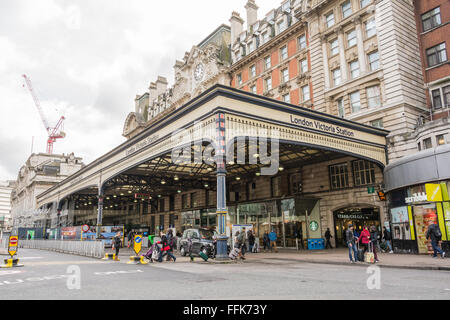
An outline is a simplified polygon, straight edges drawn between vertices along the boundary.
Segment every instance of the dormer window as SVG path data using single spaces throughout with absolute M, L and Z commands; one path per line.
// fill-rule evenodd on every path
M 267 31 L 263 33 L 262 36 L 263 44 L 269 41 L 269 34 Z
M 286 30 L 287 26 L 285 20 L 283 19 L 282 21 L 278 22 L 278 25 L 277 23 L 279 33 L 284 32 L 282 31 Z

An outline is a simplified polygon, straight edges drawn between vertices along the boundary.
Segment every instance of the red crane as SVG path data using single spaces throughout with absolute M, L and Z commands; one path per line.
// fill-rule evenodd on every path
M 40 115 L 42 121 L 48 134 L 47 147 L 47 153 L 52 155 L 53 151 L 53 143 L 58 139 L 64 138 L 65 134 L 62 130 L 63 124 L 65 117 L 63 116 L 60 118 L 56 126 L 53 128 L 50 127 L 46 117 L 40 105 L 40 102 L 33 89 L 30 79 L 24 74 L 23 77 L 30 92 Z

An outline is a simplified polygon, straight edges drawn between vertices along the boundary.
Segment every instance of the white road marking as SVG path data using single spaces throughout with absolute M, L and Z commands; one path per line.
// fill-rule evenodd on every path
M 6 271 L 0 271 L 0 276 L 3 275 L 8 275 L 21 273 L 23 271 L 17 271 L 10 270 Z
M 30 260 L 39 259 L 43 259 L 43 257 L 19 257 L 19 261 L 22 260 Z

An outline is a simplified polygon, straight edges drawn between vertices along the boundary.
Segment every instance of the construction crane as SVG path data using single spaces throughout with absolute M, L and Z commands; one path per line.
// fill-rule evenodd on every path
M 32 87 L 31 81 L 24 73 L 23 77 L 32 97 L 40 115 L 42 121 L 48 134 L 47 147 L 46 151 L 49 155 L 53 153 L 53 143 L 58 139 L 64 138 L 66 134 L 62 131 L 63 123 L 66 118 L 62 115 L 54 129 L 50 127 L 47 119 L 41 107 L 40 102 Z

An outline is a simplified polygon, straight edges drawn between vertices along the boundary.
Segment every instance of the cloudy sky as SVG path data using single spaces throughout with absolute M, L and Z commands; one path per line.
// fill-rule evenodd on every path
M 227 24 L 233 10 L 238 11 L 245 20 L 245 0 L 181 0 L 165 1 L 133 0 L 129 1 L 117 0 L 0 0 L 0 180 L 15 180 L 19 170 L 31 153 L 33 140 L 33 153 L 45 152 L 47 134 L 29 92 L 24 86 L 23 73 L 30 77 L 39 100 L 51 126 L 56 125 L 62 114 L 66 117 L 64 127 L 67 137 L 54 143 L 54 153 L 68 153 L 73 152 L 87 164 L 126 140 L 121 135 L 125 119 L 128 113 L 134 110 L 134 97 L 147 91 L 149 83 L 156 80 L 157 75 L 166 76 L 171 84 L 174 76 L 172 68 L 176 59 L 182 59 L 185 52 L 197 44 L 222 23 Z M 257 0 L 259 18 L 280 4 L 279 0 Z

